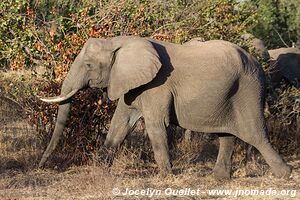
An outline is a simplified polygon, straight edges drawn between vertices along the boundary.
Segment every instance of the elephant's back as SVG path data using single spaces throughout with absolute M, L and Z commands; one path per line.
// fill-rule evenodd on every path
M 300 49 L 294 48 L 282 48 L 278 49 L 272 50 L 269 51 L 271 56 L 271 65 L 274 65 L 275 69 L 279 69 L 283 74 L 283 75 L 287 75 L 288 74 L 292 76 L 300 76 Z
M 300 50 L 296 48 L 280 48 L 282 49 L 271 50 L 273 60 L 271 60 L 271 64 L 274 69 L 273 70 L 273 82 L 279 82 L 282 78 L 282 76 L 286 78 L 291 82 L 295 83 L 296 87 L 299 87 L 300 83 Z
M 272 61 L 272 59 L 274 60 L 279 59 L 277 58 L 281 55 L 285 55 L 284 54 L 286 55 L 289 54 L 300 55 L 300 49 L 296 48 L 280 48 L 276 49 L 273 49 L 268 51 L 270 55 Z
M 171 51 L 174 55 L 170 56 L 174 59 L 170 60 L 176 72 L 177 70 L 180 75 L 185 74 L 188 76 L 194 76 L 211 78 L 213 79 L 223 77 L 232 77 L 241 76 L 245 74 L 252 76 L 257 76 L 257 73 L 253 73 L 256 71 L 262 72 L 262 69 L 260 65 L 256 59 L 243 49 L 236 45 L 230 42 L 221 40 L 211 40 L 204 42 L 199 42 L 199 45 L 183 45 L 177 49 Z

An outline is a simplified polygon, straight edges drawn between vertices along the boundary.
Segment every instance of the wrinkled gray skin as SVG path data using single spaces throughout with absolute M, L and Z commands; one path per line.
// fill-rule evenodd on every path
M 263 114 L 264 96 L 264 74 L 257 61 L 242 49 L 231 43 L 223 41 L 212 41 L 204 42 L 200 45 L 187 46 L 163 42 L 147 38 L 133 37 L 117 37 L 112 39 L 89 39 L 75 60 L 63 84 L 60 96 L 44 101 L 53 102 L 61 101 L 54 133 L 39 165 L 42 166 L 55 147 L 61 135 L 66 122 L 70 106 L 69 100 L 71 91 L 76 91 L 85 87 L 108 88 L 108 97 L 112 100 L 119 99 L 117 107 L 112 119 L 109 132 L 105 142 L 106 147 L 114 147 L 119 146 L 140 117 L 144 117 L 147 132 L 151 142 L 157 164 L 163 174 L 171 173 L 171 167 L 168 150 L 166 127 L 171 123 L 193 131 L 200 132 L 220 133 L 220 150 L 214 170 L 214 175 L 218 178 L 229 178 L 231 169 L 231 158 L 235 136 L 252 145 L 258 149 L 271 167 L 275 175 L 279 177 L 289 177 L 291 170 L 271 146 L 266 136 L 266 126 Z
M 283 77 L 284 77 L 289 80 L 289 82 L 294 84 L 297 88 L 300 88 L 300 49 L 296 48 L 281 48 L 277 49 L 271 50 L 268 51 L 270 55 L 271 74 L 272 82 L 276 84 L 276 83 L 279 84 Z

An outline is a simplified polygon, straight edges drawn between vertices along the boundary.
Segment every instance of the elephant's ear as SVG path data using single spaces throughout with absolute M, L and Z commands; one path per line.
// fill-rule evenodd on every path
M 111 100 L 115 100 L 119 98 L 130 90 L 136 88 L 149 82 L 154 79 L 156 75 L 161 67 L 161 63 L 158 55 L 151 42 L 145 39 L 137 37 L 127 38 L 126 41 L 121 44 L 115 55 L 115 60 L 111 70 L 108 88 L 108 95 Z

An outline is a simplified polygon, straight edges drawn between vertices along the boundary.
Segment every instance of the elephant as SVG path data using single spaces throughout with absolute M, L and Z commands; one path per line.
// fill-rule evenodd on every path
M 269 53 L 263 41 L 262 40 L 257 38 L 253 35 L 249 33 L 246 33 L 241 36 L 242 41 L 243 40 L 249 42 L 250 46 L 253 48 L 257 55 L 265 61 L 267 61 L 271 58 L 270 57 Z
M 275 176 L 280 177 L 289 177 L 291 169 L 283 160 L 279 154 L 273 149 L 268 140 L 265 120 L 263 115 L 264 99 L 264 73 L 258 62 L 244 50 L 236 45 L 226 41 L 216 40 L 204 42 L 199 45 L 183 45 L 160 41 L 154 39 L 135 36 L 120 36 L 108 39 L 92 38 L 87 40 L 82 49 L 75 59 L 62 85 L 61 94 L 55 97 L 45 97 L 40 100 L 52 103 L 59 103 L 58 115 L 53 135 L 49 144 L 39 164 L 40 168 L 55 148 L 65 126 L 70 108 L 70 99 L 78 91 L 87 87 L 98 88 L 107 91 L 109 99 L 118 101 L 104 145 L 111 148 L 119 146 L 132 129 L 139 118 L 143 117 L 148 135 L 153 149 L 155 160 L 162 175 L 173 173 L 170 161 L 166 129 L 171 124 L 196 132 L 218 133 L 220 140 L 220 148 L 216 163 L 213 171 L 216 178 L 230 178 L 231 168 L 231 158 L 234 147 L 234 139 L 237 137 L 257 148 L 270 166 Z
M 285 77 L 289 82 L 293 84 L 298 88 L 300 88 L 300 49 L 296 48 L 278 48 L 280 49 L 276 49 L 270 50 L 268 51 L 271 57 L 270 62 L 271 68 L 270 72 L 271 76 L 271 79 L 273 83 L 278 85 L 281 81 Z

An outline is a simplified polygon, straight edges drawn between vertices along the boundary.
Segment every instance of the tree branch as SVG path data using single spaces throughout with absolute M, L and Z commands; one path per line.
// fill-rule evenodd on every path
M 278 35 L 283 44 L 288 48 L 289 48 L 288 44 L 285 42 L 279 33 L 275 28 L 274 30 Z

